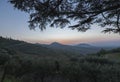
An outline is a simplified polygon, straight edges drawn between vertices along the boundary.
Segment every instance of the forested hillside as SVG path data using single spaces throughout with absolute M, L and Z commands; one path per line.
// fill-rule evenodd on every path
M 28 43 L 23 41 L 15 40 L 8 38 L 6 38 L 0 37 L 0 47 L 1 49 L 10 50 L 16 53 L 17 54 L 23 55 L 23 53 L 26 57 L 27 56 L 33 55 L 37 57 L 38 56 L 42 57 L 46 57 L 50 58 L 48 57 L 60 58 L 58 57 L 63 58 L 61 57 L 65 58 L 66 57 L 67 58 L 73 56 L 79 56 L 77 55 L 81 56 L 81 54 L 77 53 L 79 54 L 75 54 L 73 53 L 75 52 L 71 53 L 67 51 L 67 52 L 59 50 L 57 50 L 57 51 L 47 47 L 40 45 Z
M 32 44 L 21 41 L 3 38 L 1 36 L 0 41 L 0 82 L 119 82 L 120 80 L 120 60 L 119 62 L 120 54 L 120 48 L 115 49 L 108 51 L 101 49 L 98 53 L 94 54 L 84 55 L 76 55 L 72 53 L 60 51 L 56 51 L 56 52 L 52 49 L 40 45 Z

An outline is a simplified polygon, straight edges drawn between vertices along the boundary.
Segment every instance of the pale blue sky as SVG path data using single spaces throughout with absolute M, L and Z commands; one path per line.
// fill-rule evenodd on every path
M 118 34 L 105 34 L 101 33 L 101 29 L 96 25 L 93 25 L 91 29 L 86 32 L 79 32 L 75 30 L 73 30 L 66 28 L 62 29 L 58 28 L 52 28 L 48 27 L 46 30 L 42 31 L 39 30 L 41 29 L 36 28 L 35 30 L 31 30 L 29 29 L 27 21 L 29 20 L 29 15 L 26 13 L 20 11 L 14 8 L 13 7 L 10 3 L 7 2 L 7 0 L 0 0 L 0 36 L 8 37 L 12 37 L 14 39 L 24 40 L 25 41 L 35 43 L 44 43 L 59 42 L 65 44 L 70 44 L 85 43 L 89 43 L 97 45 L 110 45 L 108 46 L 116 45 L 120 45 L 120 35 Z

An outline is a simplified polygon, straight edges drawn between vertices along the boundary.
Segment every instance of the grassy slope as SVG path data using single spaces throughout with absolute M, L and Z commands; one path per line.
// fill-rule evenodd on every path
M 78 56 L 73 54 L 75 53 L 72 53 L 61 51 L 58 50 L 58 51 L 50 49 L 51 48 L 44 47 L 40 45 L 37 45 L 28 43 L 21 41 L 10 39 L 8 39 L 0 37 L 0 48 L 5 49 L 3 48 L 7 49 L 6 48 L 11 51 L 14 53 L 12 54 L 14 54 L 25 57 L 33 58 L 34 57 L 38 58 L 38 56 L 41 60 L 42 58 L 51 59 L 69 59 L 67 58 L 74 56 Z M 1 53 L 1 49 L 0 51 Z

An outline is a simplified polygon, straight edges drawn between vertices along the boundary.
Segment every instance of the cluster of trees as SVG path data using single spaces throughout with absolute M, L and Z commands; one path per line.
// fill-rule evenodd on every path
M 120 48 L 117 48 L 110 51 L 111 52 L 116 53 L 120 53 Z
M 71 60 L 66 61 L 50 60 L 43 60 L 45 59 L 40 60 L 36 58 L 35 59 L 33 58 L 30 59 L 26 57 L 26 58 L 21 57 L 13 53 L 13 54 L 10 53 L 10 49 L 8 52 L 7 49 L 0 49 L 1 50 L 0 57 L 0 70 L 1 82 L 7 82 L 7 80 L 9 80 L 13 82 L 63 82 L 61 81 L 66 82 L 119 82 L 120 80 L 120 63 L 115 61 L 109 60 L 103 57 L 95 56 L 89 56 L 77 58 L 77 60 L 74 59 L 76 58 L 69 59 Z M 6 50 L 7 52 L 7 53 L 5 52 Z
M 93 55 L 103 56 L 103 57 L 107 54 L 111 54 L 120 53 L 120 48 L 114 48 L 116 49 L 108 50 L 102 49 L 96 54 Z

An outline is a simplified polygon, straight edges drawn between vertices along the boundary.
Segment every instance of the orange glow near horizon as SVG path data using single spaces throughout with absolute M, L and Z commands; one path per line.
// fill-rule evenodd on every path
M 103 42 L 112 41 L 116 40 L 115 41 L 119 40 L 119 38 L 114 38 L 114 40 L 112 38 L 98 37 L 93 37 L 91 38 L 76 38 L 72 39 L 72 38 L 67 39 L 63 38 L 59 39 L 61 38 L 58 38 L 54 39 L 56 38 L 52 39 L 54 38 L 50 39 L 41 40 L 37 39 L 26 39 L 25 41 L 32 43 L 36 43 L 45 44 L 51 44 L 53 42 L 57 42 L 63 44 L 73 44 L 86 43 L 92 43 L 97 42 L 95 43 L 99 42 Z
M 19 11 L 16 9 L 14 10 L 13 6 L 9 3 L 7 3 L 7 0 L 1 0 L 1 2 L 0 2 L 2 5 L 0 8 L 1 10 L 5 10 L 1 12 L 0 15 L 1 20 L 0 21 L 0 36 L 7 37 L 5 36 L 10 37 L 14 39 L 25 41 L 32 43 L 49 44 L 53 42 L 58 42 L 64 44 L 74 44 L 85 43 L 89 43 L 106 42 L 112 42 L 113 46 L 115 43 L 116 45 L 115 41 L 119 42 L 117 44 L 120 44 L 120 34 L 113 33 L 109 34 L 106 34 L 100 32 L 105 28 L 103 28 L 100 27 L 96 24 L 92 25 L 90 29 L 88 31 L 84 32 L 79 32 L 76 30 L 72 30 L 66 26 L 65 28 L 61 29 L 59 28 L 61 27 L 55 28 L 50 28 L 48 25 L 44 31 L 40 31 L 39 27 L 34 30 L 30 30 L 26 21 L 28 21 L 29 17 L 29 15 L 23 12 Z M 73 21 L 72 20 L 71 25 L 73 24 L 74 26 L 75 21 Z

